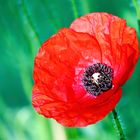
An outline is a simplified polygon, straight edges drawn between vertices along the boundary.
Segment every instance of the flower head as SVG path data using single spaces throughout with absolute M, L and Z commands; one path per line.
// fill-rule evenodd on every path
M 35 58 L 34 69 L 34 85 L 33 90 L 32 103 L 37 112 L 43 115 L 48 118 L 53 118 L 63 125 L 71 127 L 80 127 L 95 123 L 103 118 L 115 107 L 119 100 L 121 96 L 122 92 L 121 87 L 125 82 L 131 75 L 138 58 L 138 41 L 136 35 L 136 33 L 134 29 L 126 26 L 126 21 L 115 16 L 105 13 L 92 13 L 79 18 L 74 21 L 69 29 L 64 28 L 45 42 L 43 44 Z

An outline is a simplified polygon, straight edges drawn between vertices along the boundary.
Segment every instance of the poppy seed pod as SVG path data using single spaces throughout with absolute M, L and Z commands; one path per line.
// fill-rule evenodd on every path
M 75 20 L 71 25 L 69 29 L 65 28 L 61 29 L 58 33 L 54 35 L 45 42 L 44 42 L 35 58 L 34 65 L 34 72 L 33 76 L 34 80 L 34 84 L 32 94 L 32 103 L 34 107 L 38 113 L 43 115 L 48 118 L 52 118 L 60 123 L 65 126 L 72 127 L 82 127 L 91 124 L 95 123 L 100 120 L 104 118 L 116 105 L 120 99 L 122 94 L 121 87 L 125 82 L 131 75 L 138 58 L 139 51 L 138 50 L 138 42 L 135 30 L 132 28 L 126 26 L 126 21 L 110 14 L 104 13 L 91 13 Z

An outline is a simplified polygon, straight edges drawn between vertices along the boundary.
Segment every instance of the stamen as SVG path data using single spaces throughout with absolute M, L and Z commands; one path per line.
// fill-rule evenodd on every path
M 83 80 L 82 78 L 83 84 L 88 93 L 95 95 L 93 96 L 97 96 L 99 95 L 103 92 L 108 90 L 112 88 L 112 86 L 113 72 L 112 68 L 104 64 L 98 63 L 88 67 L 85 72 L 83 76 Z

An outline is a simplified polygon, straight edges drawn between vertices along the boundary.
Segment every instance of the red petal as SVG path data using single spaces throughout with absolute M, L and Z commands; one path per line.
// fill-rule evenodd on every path
M 66 126 L 71 126 L 76 127 L 85 126 L 90 124 L 95 123 L 101 119 L 111 111 L 115 106 L 119 100 L 121 96 L 121 90 L 118 90 L 118 86 L 114 80 L 113 83 L 114 87 L 110 90 L 96 97 L 88 93 L 83 86 L 82 81 L 82 77 L 86 67 L 98 62 L 110 64 L 110 60 L 106 59 L 102 59 L 102 53 L 101 48 L 98 43 L 96 39 L 92 36 L 88 34 L 84 33 L 78 33 L 72 30 L 68 29 L 62 29 L 55 35 L 48 40 L 43 45 L 40 49 L 39 52 L 35 58 L 34 73 L 34 78 L 35 84 L 33 88 L 33 94 L 32 101 L 33 105 L 38 112 L 46 117 L 53 118 L 59 122 Z M 110 48 L 106 49 L 109 51 Z
M 135 65 L 138 59 L 139 50 L 138 49 L 138 40 L 137 38 L 135 29 L 126 26 L 126 22 L 122 19 L 107 13 L 92 13 L 81 17 L 77 19 L 71 24 L 70 28 L 78 32 L 82 32 L 87 33 L 97 38 L 99 44 L 103 53 L 102 54 L 102 60 L 104 60 L 106 64 L 108 64 L 108 59 L 110 63 L 109 65 L 113 67 L 114 71 L 114 77 L 115 81 L 118 81 L 118 84 L 123 85 L 126 80 L 130 77 L 133 71 Z

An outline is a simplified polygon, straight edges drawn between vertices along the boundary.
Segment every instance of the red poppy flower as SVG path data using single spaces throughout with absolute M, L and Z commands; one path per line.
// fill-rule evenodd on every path
M 74 127 L 80 127 L 95 123 L 100 120 L 104 118 L 116 105 L 120 98 L 122 93 L 121 87 L 124 83 L 131 75 L 138 58 L 138 41 L 136 35 L 136 33 L 134 29 L 126 26 L 126 21 L 115 16 L 105 13 L 92 13 L 75 20 L 70 27 L 72 29 L 62 29 L 56 34 L 49 39 L 43 44 L 35 58 L 34 71 L 34 85 L 33 90 L 32 103 L 37 112 L 43 115 L 48 118 L 52 118 L 56 120 L 60 123 L 65 126 Z

